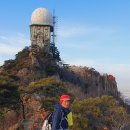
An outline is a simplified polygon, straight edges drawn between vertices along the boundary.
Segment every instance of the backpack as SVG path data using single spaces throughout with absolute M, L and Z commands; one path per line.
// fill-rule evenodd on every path
M 45 119 L 42 127 L 42 130 L 51 130 L 52 128 L 52 118 L 53 112 L 52 112 L 49 114 L 48 115 Z
M 52 112 L 49 114 L 48 115 L 45 119 L 42 127 L 42 130 L 52 130 L 52 120 L 53 112 Z M 62 112 L 62 116 L 61 123 L 64 118 L 63 115 L 63 110 L 61 110 Z

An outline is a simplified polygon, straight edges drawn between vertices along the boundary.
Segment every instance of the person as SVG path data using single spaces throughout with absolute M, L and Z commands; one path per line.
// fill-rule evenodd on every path
M 69 107 L 70 107 L 71 102 L 70 102 L 71 100 L 69 95 L 62 95 L 60 98 L 60 103 L 56 104 L 55 107 L 52 118 L 52 130 L 68 130 L 69 126 L 72 126 L 73 124 L 72 113 Z

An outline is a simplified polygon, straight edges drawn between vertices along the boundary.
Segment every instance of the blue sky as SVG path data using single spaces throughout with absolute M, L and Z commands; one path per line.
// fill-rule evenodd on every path
M 92 67 L 102 73 L 107 73 L 112 74 L 116 77 L 118 85 L 119 90 L 124 93 L 130 92 L 130 59 L 129 61 L 130 53 L 130 1 L 128 0 L 1 0 L 0 3 L 0 64 L 2 65 L 4 60 L 8 59 L 13 58 L 16 53 L 26 46 L 30 45 L 30 34 L 29 30 L 30 18 L 33 10 L 39 7 L 45 7 L 52 12 L 55 7 L 56 12 L 56 16 L 58 16 L 57 31 L 57 45 L 61 54 L 62 59 L 67 63 L 72 64 Z

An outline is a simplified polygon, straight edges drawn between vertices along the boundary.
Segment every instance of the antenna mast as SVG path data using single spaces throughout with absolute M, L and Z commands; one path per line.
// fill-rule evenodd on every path
M 55 40 L 56 36 L 55 31 L 56 22 L 55 9 L 53 11 L 53 35 L 52 33 L 53 39 L 52 40 L 54 41 L 52 41 L 55 46 Z

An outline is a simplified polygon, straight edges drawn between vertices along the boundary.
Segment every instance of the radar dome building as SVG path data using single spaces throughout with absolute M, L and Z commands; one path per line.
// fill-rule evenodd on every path
M 34 10 L 31 17 L 31 23 L 30 28 L 31 38 L 31 42 L 32 52 L 35 53 L 40 52 L 38 51 L 43 50 L 45 52 L 49 52 L 50 50 L 50 45 L 51 33 L 53 33 L 53 17 L 52 15 L 47 9 L 43 8 L 38 8 Z

